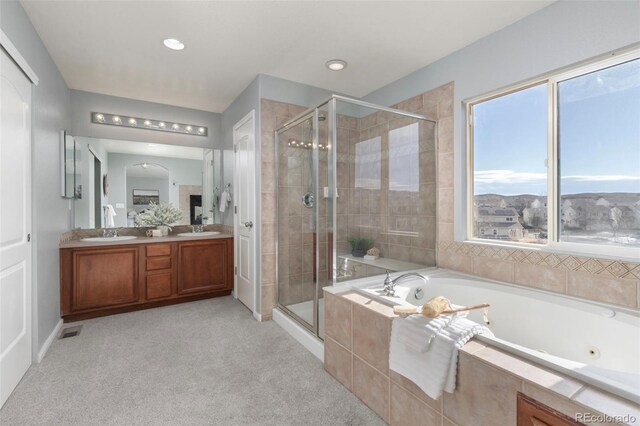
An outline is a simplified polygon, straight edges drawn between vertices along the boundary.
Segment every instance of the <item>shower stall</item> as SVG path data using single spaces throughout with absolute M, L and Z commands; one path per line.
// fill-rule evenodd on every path
M 323 338 L 323 287 L 352 279 L 392 272 L 425 268 L 436 264 L 436 123 L 419 114 L 406 112 L 336 95 L 290 120 L 275 131 L 277 183 L 277 307 L 319 338 Z

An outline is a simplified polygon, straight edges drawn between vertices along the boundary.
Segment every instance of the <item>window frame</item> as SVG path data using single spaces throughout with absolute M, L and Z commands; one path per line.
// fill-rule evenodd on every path
M 569 68 L 464 101 L 466 120 L 466 145 L 467 165 L 466 194 L 466 235 L 465 242 L 516 248 L 520 248 L 568 254 L 587 255 L 609 258 L 637 260 L 640 255 L 640 248 L 580 243 L 563 242 L 559 240 L 559 221 L 560 215 L 558 163 L 558 84 L 564 81 L 634 60 L 640 59 L 640 49 L 636 49 L 618 53 L 612 53 L 603 58 Z M 524 243 L 513 241 L 492 240 L 474 237 L 473 230 L 474 175 L 473 116 L 473 107 L 478 104 L 543 84 L 547 85 L 547 157 L 546 161 L 547 175 L 547 242 L 543 244 Z

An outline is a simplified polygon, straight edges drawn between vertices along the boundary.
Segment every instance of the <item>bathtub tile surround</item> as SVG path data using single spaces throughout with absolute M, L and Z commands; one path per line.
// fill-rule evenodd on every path
M 389 388 L 389 381 L 388 377 L 365 362 L 355 355 L 353 358 L 353 393 L 386 422 L 389 423 L 389 411 L 390 407 Z
M 372 321 L 391 323 L 395 317 L 391 307 L 379 303 L 361 294 L 347 290 L 342 292 L 334 288 L 331 293 L 325 290 L 325 370 L 351 391 L 390 425 L 414 424 L 459 426 L 473 424 L 516 424 L 516 393 L 521 392 L 573 418 L 579 413 L 598 415 L 635 416 L 636 421 L 629 424 L 640 425 L 640 406 L 574 379 L 475 340 L 471 340 L 460 350 L 456 389 L 453 394 L 445 393 L 443 397 L 434 401 L 426 395 L 410 380 L 380 365 L 378 356 L 363 353 L 361 348 L 354 344 L 352 350 L 336 341 L 350 342 L 357 338 L 366 341 L 380 340 L 388 342 L 390 332 L 383 327 L 358 328 L 356 316 Z M 346 339 L 344 327 L 332 323 L 337 321 L 351 323 L 351 328 Z M 364 338 L 358 337 L 360 333 L 370 334 Z
M 458 364 L 458 375 L 455 392 L 451 394 L 443 393 L 443 414 L 455 423 L 461 425 L 516 425 L 516 394 L 521 388 L 521 382 L 515 377 L 462 352 L 459 357 Z
M 640 308 L 640 264 L 595 258 L 557 254 L 523 249 L 493 247 L 478 243 L 462 243 L 450 241 L 439 241 L 439 266 L 484 277 L 575 296 L 590 300 L 634 308 Z

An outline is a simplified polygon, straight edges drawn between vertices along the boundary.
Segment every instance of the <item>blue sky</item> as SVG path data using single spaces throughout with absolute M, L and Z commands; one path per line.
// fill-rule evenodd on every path
M 640 192 L 640 59 L 559 83 L 558 92 L 561 187 L 561 194 L 588 192 Z M 478 104 L 474 105 L 474 136 L 475 194 L 496 193 L 510 195 L 527 193 L 539 195 L 546 195 L 546 170 L 544 163 L 547 153 L 547 85 L 541 85 Z

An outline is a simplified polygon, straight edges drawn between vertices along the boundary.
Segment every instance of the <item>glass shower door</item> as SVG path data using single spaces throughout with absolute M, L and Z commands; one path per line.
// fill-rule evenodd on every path
M 278 237 L 277 252 L 278 263 L 277 278 L 278 305 L 285 310 L 307 328 L 317 334 L 317 261 L 316 250 L 318 242 L 316 217 L 317 201 L 317 155 L 314 149 L 317 134 L 313 112 L 276 132 L 278 187 L 278 226 L 277 233 Z

